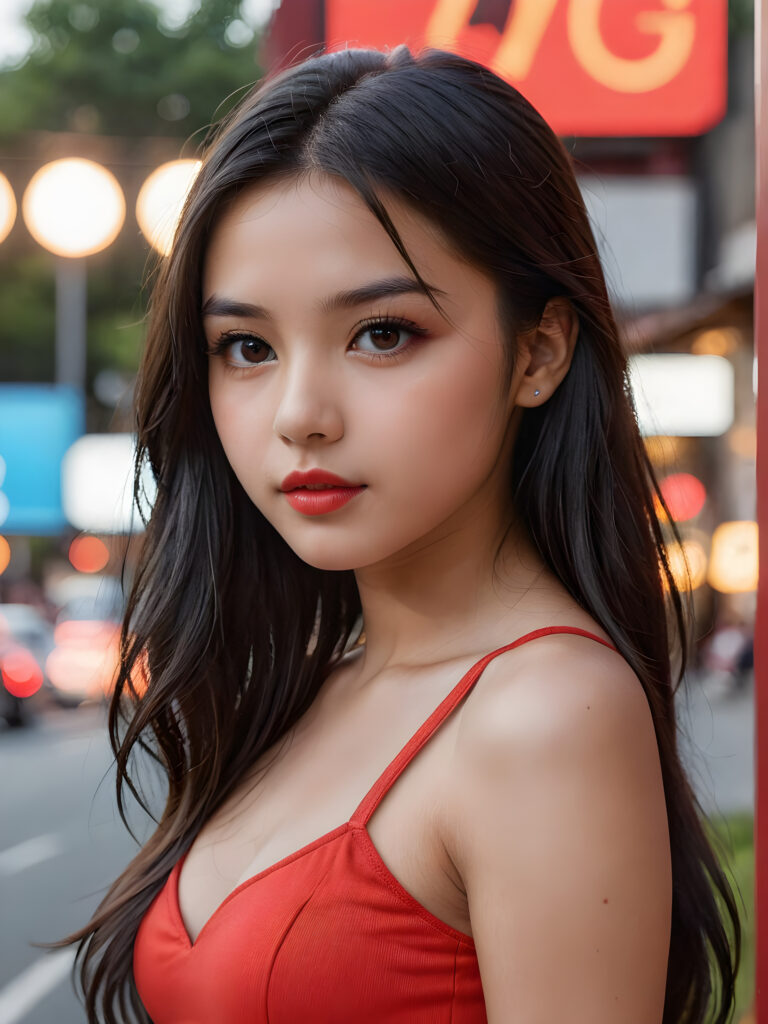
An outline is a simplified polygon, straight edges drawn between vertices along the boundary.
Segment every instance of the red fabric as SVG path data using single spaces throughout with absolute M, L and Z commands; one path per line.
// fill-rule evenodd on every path
M 154 1024 L 467 1024 L 481 1024 L 486 1018 L 480 974 L 473 939 L 438 919 L 409 894 L 385 866 L 365 827 L 379 802 L 402 771 L 474 685 L 488 663 L 499 654 L 544 635 L 573 632 L 612 647 L 595 635 L 573 627 L 549 627 L 532 632 L 485 656 L 470 669 L 385 770 L 348 821 L 242 883 L 220 904 L 191 945 L 179 910 L 177 884 L 182 857 L 143 918 L 135 941 L 133 966 L 138 992 Z

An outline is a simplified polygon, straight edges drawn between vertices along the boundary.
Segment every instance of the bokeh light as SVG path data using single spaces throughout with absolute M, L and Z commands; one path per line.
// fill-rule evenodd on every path
M 199 171 L 201 164 L 200 160 L 182 159 L 163 164 L 150 174 L 142 186 L 136 202 L 136 216 L 141 231 L 153 247 L 162 255 L 166 256 L 170 253 L 178 221 L 188 193 Z
M 43 673 L 33 655 L 25 648 L 18 646 L 13 647 L 3 654 L 0 664 L 0 671 L 2 675 L 2 681 L 9 693 L 18 698 L 26 698 L 31 696 L 41 688 L 43 681 Z
M 672 517 L 676 521 L 686 521 L 694 518 L 701 512 L 707 497 L 706 490 L 702 482 L 696 477 L 688 473 L 674 473 L 662 480 L 660 484 L 661 493 Z
M 675 543 L 667 546 L 667 558 L 672 575 L 678 590 L 685 591 L 696 589 L 705 582 L 707 571 L 707 553 L 701 542 L 695 539 L 686 539 L 680 544 Z
M 660 435 L 649 435 L 643 438 L 645 448 L 649 458 L 655 467 L 660 471 L 664 471 L 674 468 L 688 455 L 689 439 L 680 436 Z
M 9 181 L 1 172 L 0 175 L 0 243 L 6 238 L 14 225 L 17 213 L 17 205 L 14 193 Z
M 138 655 L 132 667 L 130 675 L 130 685 L 136 698 L 141 698 L 145 696 L 148 690 L 150 681 L 149 662 L 148 655 L 145 647 Z
M 0 535 L 0 576 L 6 570 L 10 562 L 11 556 L 11 551 L 10 544 L 4 536 Z
M 53 686 L 65 694 L 80 699 L 99 699 L 110 694 L 113 690 L 119 662 L 119 644 L 120 628 L 113 623 L 95 620 L 69 620 L 58 623 L 54 632 L 55 646 L 46 659 L 46 672 Z
M 732 453 L 744 459 L 756 459 L 757 443 L 756 429 L 754 425 L 740 425 L 732 428 L 727 437 L 728 444 Z
M 704 330 L 698 334 L 691 344 L 691 352 L 698 355 L 707 355 L 728 356 L 739 348 L 739 332 L 734 328 L 722 327 Z
M 68 554 L 70 562 L 77 571 L 85 573 L 96 573 L 105 568 L 109 561 L 110 554 L 106 545 L 100 538 L 93 536 L 82 536 L 74 539 L 70 545 Z
M 753 521 L 733 521 L 720 524 L 713 533 L 708 578 L 709 584 L 715 589 L 723 593 L 737 593 L 756 591 L 758 579 L 758 524 Z
M 122 227 L 125 216 L 125 202 L 123 192 L 114 176 L 105 168 L 94 162 L 79 158 L 66 158 L 46 164 L 35 173 L 25 191 L 22 200 L 22 214 L 28 229 L 36 241 L 54 254 L 69 257 L 82 257 L 101 251 L 113 241 Z

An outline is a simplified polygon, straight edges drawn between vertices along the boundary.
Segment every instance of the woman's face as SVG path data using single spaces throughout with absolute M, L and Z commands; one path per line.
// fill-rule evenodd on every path
M 434 227 L 397 200 L 386 205 L 412 259 L 454 324 L 448 323 L 429 301 L 379 222 L 347 183 L 326 175 L 314 176 L 254 188 L 240 195 L 218 220 L 207 252 L 203 284 L 203 315 L 209 355 L 209 391 L 213 417 L 227 458 L 250 499 L 304 561 L 323 570 L 357 569 L 414 552 L 432 541 L 485 521 L 496 530 L 504 501 L 513 388 L 503 391 L 503 346 L 492 280 L 453 255 Z M 323 480 L 286 477 L 313 470 L 333 475 L 355 488 L 315 489 Z

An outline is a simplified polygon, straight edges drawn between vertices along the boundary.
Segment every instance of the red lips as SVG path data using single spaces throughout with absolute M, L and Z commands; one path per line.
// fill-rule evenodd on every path
M 310 485 L 326 485 L 330 487 L 356 488 L 362 485 L 347 481 L 322 469 L 314 468 L 307 471 L 295 471 L 288 474 L 281 484 L 281 490 L 285 492 Z
M 319 516 L 338 510 L 364 491 L 366 485 L 354 484 L 326 471 L 316 468 L 303 472 L 295 471 L 289 474 L 282 482 L 281 489 L 286 495 L 286 499 L 293 509 L 307 516 Z

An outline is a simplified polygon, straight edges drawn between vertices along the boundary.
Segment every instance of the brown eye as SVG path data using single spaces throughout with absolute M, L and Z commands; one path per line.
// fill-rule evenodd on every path
M 237 341 L 233 346 L 233 353 L 250 363 L 258 363 L 268 361 L 269 353 L 272 351 L 270 347 L 260 340 L 255 338 L 247 338 Z
M 230 335 L 221 339 L 217 351 L 225 356 L 225 360 L 228 365 L 241 368 L 275 361 L 276 357 L 273 348 L 258 337 L 248 335 L 234 336 Z
M 367 326 L 356 335 L 355 344 L 359 351 L 371 354 L 391 352 L 408 347 L 407 343 L 409 338 L 415 334 L 420 333 L 417 329 L 404 326 L 395 321 L 381 321 Z
M 374 343 L 378 348 L 386 350 L 394 348 L 399 344 L 401 331 L 391 327 L 378 327 L 369 329 L 370 336 Z

